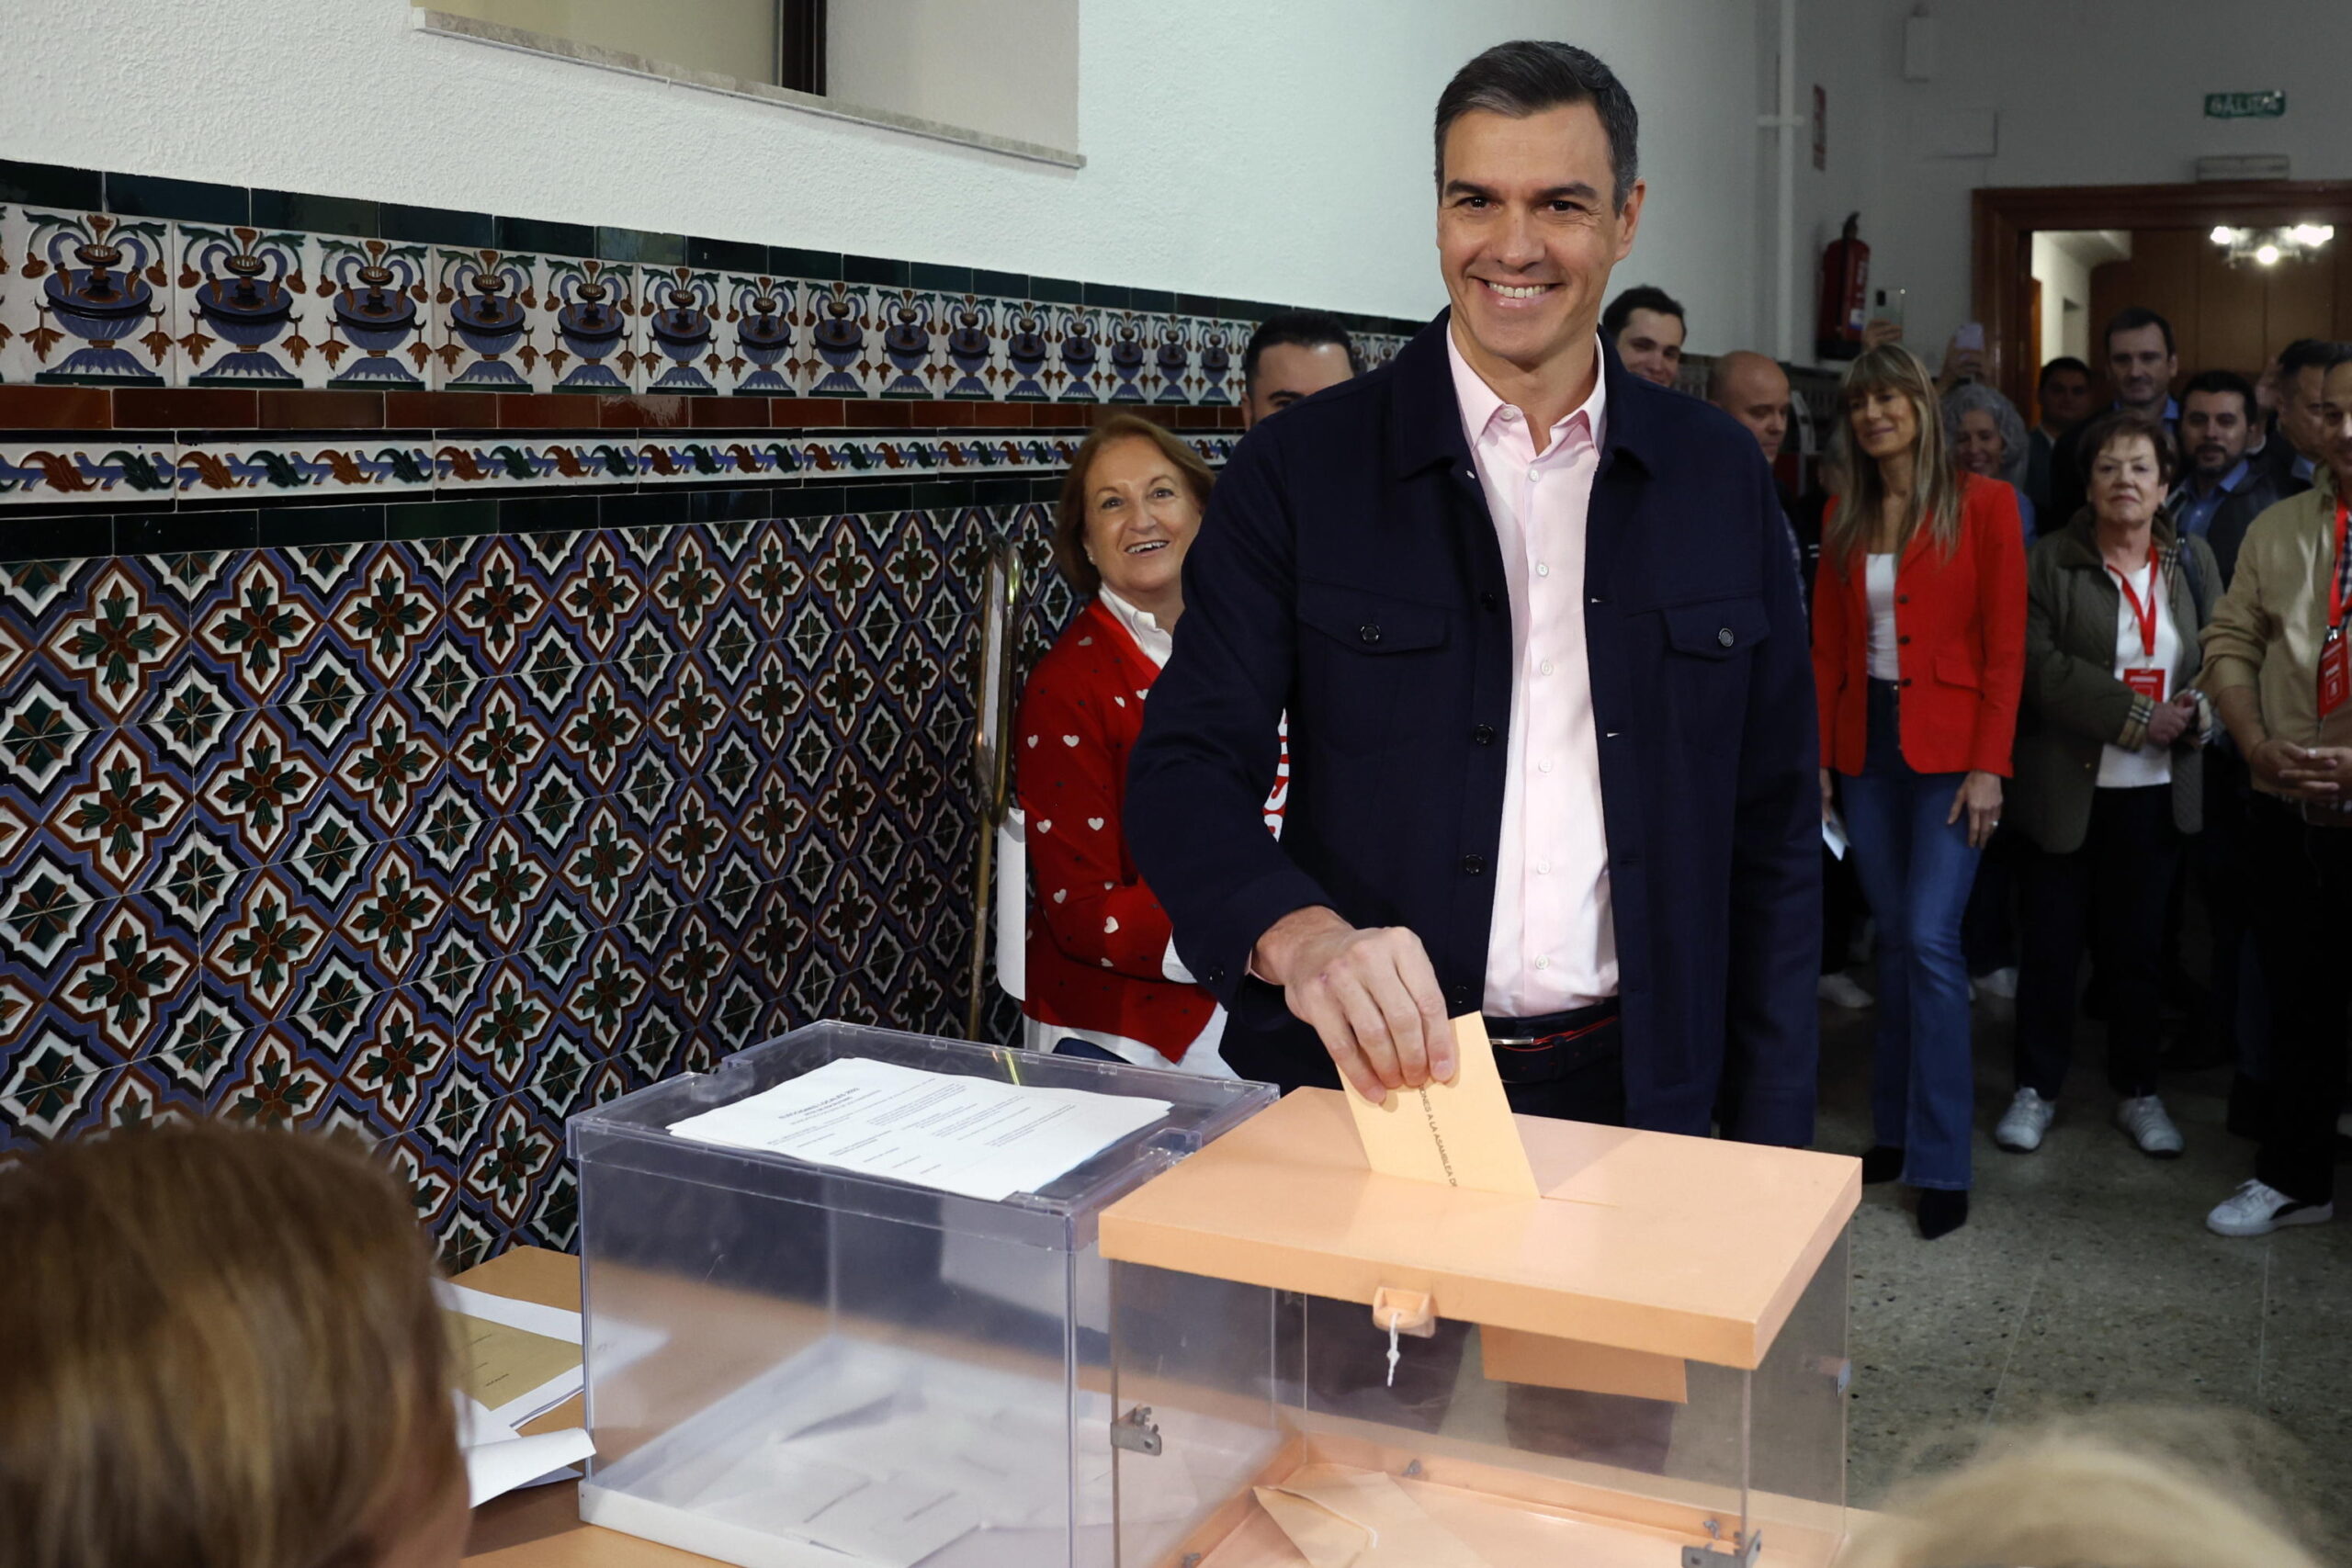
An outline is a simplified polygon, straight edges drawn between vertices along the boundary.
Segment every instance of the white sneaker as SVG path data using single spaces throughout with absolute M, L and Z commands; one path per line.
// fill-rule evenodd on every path
M 1975 978 L 1983 992 L 1993 997 L 2007 1000 L 2014 1000 L 2017 995 L 2018 972 L 2015 966 L 2005 966 Z
M 2333 1219 L 2333 1204 L 2300 1203 L 2257 1179 L 2245 1181 L 2235 1193 L 2208 1213 L 2207 1228 L 2224 1236 L 2243 1237 L 2263 1235 L 2283 1226 L 2325 1223 Z
M 1820 976 L 1817 985 L 1817 995 L 1820 999 L 1847 1010 L 1860 1010 L 1872 1006 L 1872 995 L 1849 976 L 1839 971 Z
M 2054 1119 L 2055 1110 L 2054 1102 L 2042 1099 L 2033 1089 L 2020 1088 L 2016 1092 L 2010 1106 L 1997 1122 L 1994 1134 L 1996 1145 L 2011 1152 L 2033 1152 L 2041 1146 L 2045 1134 Z
M 2116 1124 L 2129 1135 L 2143 1153 L 2153 1157 L 2168 1158 L 2179 1156 L 2185 1146 L 2183 1137 L 2155 1094 L 2123 1099 L 2118 1105 L 2115 1115 Z

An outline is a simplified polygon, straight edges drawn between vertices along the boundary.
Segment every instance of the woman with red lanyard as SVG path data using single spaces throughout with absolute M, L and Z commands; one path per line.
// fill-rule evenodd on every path
M 1821 728 L 1824 816 L 1833 810 L 1832 773 L 1842 775 L 1842 800 L 1857 875 L 1877 920 L 1878 999 L 1871 1088 L 1874 1141 L 1862 1158 L 1865 1182 L 1901 1180 L 1917 1190 L 1919 1234 L 1933 1240 L 1966 1223 L 1974 1116 L 1972 1020 L 1960 928 L 1982 848 L 1999 822 L 2023 665 L 2025 586 L 2021 526 L 2010 487 L 1957 469 L 1944 442 L 1935 390 L 1923 365 L 1898 344 L 1866 350 L 1845 373 L 1837 439 L 1847 486 L 1828 509 L 1813 609 L 1813 658 Z
M 2109 994 L 2108 1066 L 2117 1124 L 2144 1155 L 2176 1157 L 2184 1143 L 2157 1094 L 2158 1010 L 2165 906 L 2186 835 L 2199 830 L 2203 769 L 2195 752 L 2212 727 L 2212 714 L 2191 685 L 2200 664 L 2199 635 L 2221 592 L 2219 566 L 2203 537 L 2181 537 L 2162 508 L 2174 479 L 2174 447 L 2155 419 L 2120 410 L 2097 420 L 2082 436 L 2089 509 L 2035 546 L 2030 560 L 2027 663 L 2008 817 L 2027 842 L 2020 869 L 2025 935 L 2016 1015 L 2016 1096 L 1994 1132 L 1997 1145 L 2016 1153 L 2038 1149 L 2052 1122 L 2070 1064 L 2079 959 L 2087 929 Z
M 1026 1038 L 1034 1049 L 1234 1077 L 1218 1052 L 1225 1013 L 1176 958 L 1170 919 L 1134 866 L 1121 829 L 1128 755 L 1142 728 L 1144 701 L 1172 646 L 1171 633 L 1182 611 L 1181 567 L 1204 512 L 1214 476 L 1196 454 L 1156 423 L 1124 412 L 1101 423 L 1075 455 L 1064 484 L 1053 536 L 1057 570 L 1087 602 L 1028 679 L 1016 725 L 1017 786 L 1035 897 L 1026 950 Z M 1280 770 L 1268 825 L 1277 825 L 1284 784 Z

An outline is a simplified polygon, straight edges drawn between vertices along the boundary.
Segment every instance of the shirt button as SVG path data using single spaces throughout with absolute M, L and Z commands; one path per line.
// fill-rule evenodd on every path
M 1534 865 L 1534 869 L 1538 874 L 1548 874 L 1550 870 L 1550 863 L 1548 859 L 1539 859 Z
M 1466 874 L 1474 876 L 1484 874 L 1485 863 L 1480 856 L 1464 856 L 1461 863 L 1463 872 Z
M 1539 468 L 1530 467 L 1527 476 L 1528 482 L 1532 484 L 1539 482 L 1542 476 L 1542 471 Z
M 1554 672 L 1554 663 L 1548 660 L 1541 662 L 1539 669 L 1542 674 L 1548 675 Z
M 1548 563 L 1538 562 L 1535 569 L 1538 577 L 1548 577 L 1549 573 Z
M 1548 760 L 1538 761 L 1537 766 L 1540 773 L 1549 774 L 1553 770 L 1553 762 Z
M 1500 416 L 1505 423 L 1515 423 L 1519 422 L 1521 417 L 1520 411 L 1513 405 L 1505 405 L 1500 412 Z
M 1549 965 L 1548 956 L 1539 956 L 1534 963 L 1534 967 L 1539 970 L 1548 969 Z

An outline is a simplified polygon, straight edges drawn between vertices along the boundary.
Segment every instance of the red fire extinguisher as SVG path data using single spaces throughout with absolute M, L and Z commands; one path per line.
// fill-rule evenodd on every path
M 1852 360 L 1860 354 L 1865 321 L 1870 247 L 1858 237 L 1859 213 L 1850 213 L 1843 224 L 1841 237 L 1824 249 L 1816 323 L 1815 355 L 1822 360 Z

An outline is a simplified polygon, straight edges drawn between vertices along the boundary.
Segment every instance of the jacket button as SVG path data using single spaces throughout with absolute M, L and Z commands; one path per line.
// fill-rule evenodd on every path
M 1716 638 L 1720 646 L 1728 649 L 1735 645 L 1735 635 L 1731 628 L 1726 626 L 1719 629 Z
M 1898 683 L 1899 687 L 1907 688 L 1912 682 L 1911 678 L 1905 677 L 1900 679 Z
M 1475 876 L 1483 874 L 1486 863 L 1482 858 L 1474 855 L 1464 857 L 1462 862 L 1462 869 L 1465 874 Z
M 1895 602 L 1899 604 L 1907 604 L 1908 601 L 1908 594 L 1898 594 Z
M 1377 644 L 1382 638 L 1381 629 L 1377 624 L 1366 624 L 1359 627 L 1359 638 L 1365 644 Z
M 1903 635 L 1898 637 L 1898 646 L 1907 646 L 1911 643 L 1912 639 L 1908 635 Z
M 1495 732 L 1492 727 L 1482 724 L 1475 728 L 1472 733 L 1472 739 L 1475 743 L 1482 746 L 1490 745 L 1495 738 Z
M 1221 984 L 1225 976 L 1225 972 L 1221 966 L 1213 965 L 1205 973 L 1205 978 L 1210 985 Z

